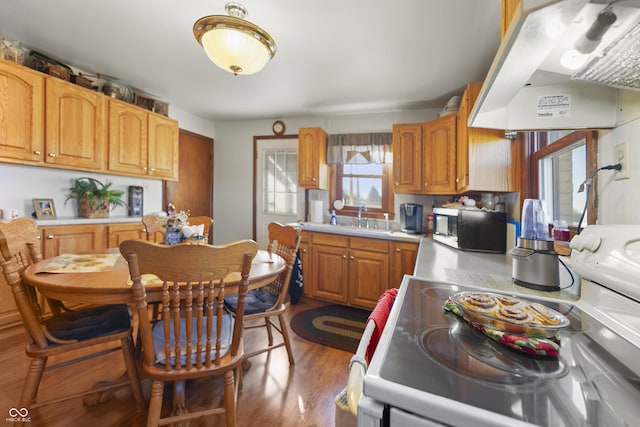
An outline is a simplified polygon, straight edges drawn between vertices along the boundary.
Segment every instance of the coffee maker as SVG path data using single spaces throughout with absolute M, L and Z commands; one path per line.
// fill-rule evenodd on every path
M 526 199 L 523 204 L 522 213 L 521 234 L 517 239 L 517 246 L 512 249 L 510 253 L 512 260 L 512 274 L 513 282 L 521 286 L 546 291 L 555 291 L 560 289 L 559 267 L 558 256 L 554 249 L 553 241 L 549 237 L 548 227 L 546 223 L 542 201 L 537 199 Z
M 402 231 L 408 234 L 423 234 L 423 206 L 419 204 L 406 203 L 404 204 L 400 204 L 400 217 L 401 231 Z

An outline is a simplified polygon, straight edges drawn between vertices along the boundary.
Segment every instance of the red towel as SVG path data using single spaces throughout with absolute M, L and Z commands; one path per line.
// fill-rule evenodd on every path
M 394 288 L 387 290 L 380 296 L 374 309 L 368 318 L 367 323 L 371 320 L 374 322 L 375 326 L 366 351 L 366 357 L 367 363 L 370 363 L 389 315 L 399 289 Z

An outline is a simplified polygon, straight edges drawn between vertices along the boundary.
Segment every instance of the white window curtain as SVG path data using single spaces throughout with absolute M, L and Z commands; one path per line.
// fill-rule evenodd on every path
M 383 164 L 392 162 L 392 133 L 367 133 L 365 134 L 343 134 L 329 135 L 327 145 L 327 163 L 332 164 Z

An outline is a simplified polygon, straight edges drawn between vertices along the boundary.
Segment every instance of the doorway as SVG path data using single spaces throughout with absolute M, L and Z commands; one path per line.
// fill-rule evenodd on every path
M 189 211 L 191 216 L 208 216 L 213 218 L 213 139 L 181 129 L 179 133 L 179 181 L 163 181 L 163 208 L 166 209 L 168 203 L 173 203 L 177 210 Z M 209 233 L 209 243 L 212 243 L 216 225 L 215 221 Z
M 275 221 L 284 224 L 297 221 L 304 217 L 304 189 L 297 186 L 297 166 L 298 144 L 297 134 L 287 136 L 260 136 L 254 137 L 254 216 L 253 237 L 261 249 L 266 249 L 268 241 L 267 227 L 270 222 Z

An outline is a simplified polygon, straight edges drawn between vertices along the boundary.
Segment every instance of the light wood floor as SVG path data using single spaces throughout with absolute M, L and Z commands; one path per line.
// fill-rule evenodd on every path
M 244 386 L 238 397 L 238 426 L 283 427 L 316 426 L 321 427 L 334 426 L 335 407 L 334 398 L 346 385 L 348 365 L 351 353 L 327 347 L 304 340 L 291 331 L 292 344 L 296 363 L 290 367 L 284 347 L 251 358 L 252 366 L 243 378 Z M 95 427 L 110 426 L 145 426 L 146 413 L 137 413 L 130 389 L 124 388 L 117 391 L 114 399 L 91 407 L 83 406 L 81 398 L 36 409 L 29 414 L 31 421 L 30 426 L 59 427 L 78 425 Z M 40 389 L 41 396 L 56 395 L 59 390 L 75 389 L 79 387 L 89 387 L 97 381 L 114 380 L 124 375 L 124 363 L 120 352 L 113 352 L 108 355 L 82 362 L 72 368 L 63 368 L 45 373 Z M 24 353 L 25 334 L 21 328 L 0 332 L 0 419 L 7 417 L 9 408 L 16 406 L 28 365 L 28 359 Z M 187 383 L 187 408 L 217 404 L 222 396 L 222 383 L 221 378 L 195 380 Z M 263 328 L 245 331 L 245 348 L 247 352 L 267 338 Z M 190 423 L 192 427 L 225 425 L 224 416 Z M 321 304 L 304 299 L 297 305 L 288 308 L 289 319 L 295 312 Z M 162 412 L 170 410 L 171 386 L 166 386 Z M 150 388 L 150 383 L 144 380 L 143 387 L 147 398 Z M 72 375 L 68 375 L 71 369 L 75 370 Z

